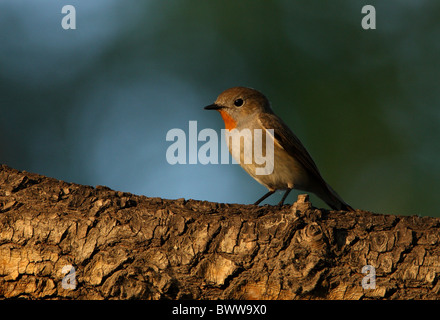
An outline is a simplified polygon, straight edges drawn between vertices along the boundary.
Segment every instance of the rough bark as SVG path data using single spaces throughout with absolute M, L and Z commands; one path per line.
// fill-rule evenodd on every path
M 204 201 L 150 198 L 112 190 L 106 187 L 92 187 L 68 183 L 39 175 L 15 170 L 3 165 L 0 169 L 0 298 L 60 299 L 317 299 L 436 299 L 440 297 L 439 218 L 376 214 L 364 211 L 340 212 L 313 208 L 305 195 L 299 196 L 296 203 L 282 207 L 211 203 Z M 376 274 L 376 289 L 362 287 L 362 280 L 370 279 L 371 273 L 361 273 L 365 265 L 374 266 Z

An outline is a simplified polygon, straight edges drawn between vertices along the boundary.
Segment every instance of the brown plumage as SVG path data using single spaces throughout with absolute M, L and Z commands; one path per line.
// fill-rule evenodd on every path
M 264 132 L 262 147 L 264 151 L 266 146 L 265 140 L 266 134 L 273 142 L 273 170 L 270 174 L 258 175 L 256 169 L 262 167 L 261 160 L 255 158 L 255 151 L 252 152 L 252 163 L 243 163 L 246 151 L 240 143 L 240 156 L 234 155 L 232 151 L 232 143 L 227 139 L 228 145 L 231 153 L 245 170 L 255 179 L 270 190 L 254 204 L 258 204 L 277 190 L 287 190 L 279 204 L 282 205 L 289 192 L 293 189 L 297 189 L 315 193 L 319 197 L 333 209 L 350 211 L 354 211 L 323 179 L 315 163 L 306 149 L 297 137 L 279 117 L 274 114 L 266 97 L 258 91 L 250 88 L 240 87 L 233 87 L 220 94 L 214 104 L 204 108 L 210 110 L 218 110 L 221 114 L 227 130 L 236 129 L 240 131 L 247 128 L 252 132 L 256 129 L 260 129 Z M 267 130 L 273 128 L 273 135 Z

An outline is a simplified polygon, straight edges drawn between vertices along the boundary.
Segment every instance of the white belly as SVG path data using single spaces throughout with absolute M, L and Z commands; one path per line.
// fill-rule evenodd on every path
M 236 136 L 236 140 L 230 139 L 230 133 L 225 134 L 227 144 L 232 157 L 256 180 L 270 190 L 295 188 L 305 190 L 308 183 L 307 174 L 301 165 L 283 149 L 276 145 L 270 151 L 270 146 L 266 147 L 266 142 L 273 143 L 273 140 L 267 140 L 264 132 L 261 139 L 254 135 L 250 129 L 249 132 L 242 130 L 240 132 L 240 141 Z M 261 146 L 258 145 L 259 140 L 263 141 Z

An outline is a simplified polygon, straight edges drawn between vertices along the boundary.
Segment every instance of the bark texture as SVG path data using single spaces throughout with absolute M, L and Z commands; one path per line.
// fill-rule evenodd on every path
M 0 169 L 0 298 L 55 299 L 312 299 L 436 299 L 440 297 L 439 218 L 385 215 L 358 210 L 351 213 L 312 208 L 306 195 L 299 196 L 296 203 L 282 207 L 226 204 L 181 199 L 173 200 L 150 198 L 112 190 L 106 187 L 92 187 L 68 183 L 39 175 L 15 170 L 3 165 Z M 375 271 L 375 289 L 372 281 L 373 269 L 362 269 L 367 265 L 373 266 Z

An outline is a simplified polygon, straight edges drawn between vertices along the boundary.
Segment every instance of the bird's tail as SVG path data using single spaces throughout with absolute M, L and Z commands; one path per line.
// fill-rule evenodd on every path
M 327 183 L 325 183 L 325 187 L 323 191 L 318 194 L 317 195 L 334 210 L 353 211 L 355 211 L 352 207 L 345 202 Z

